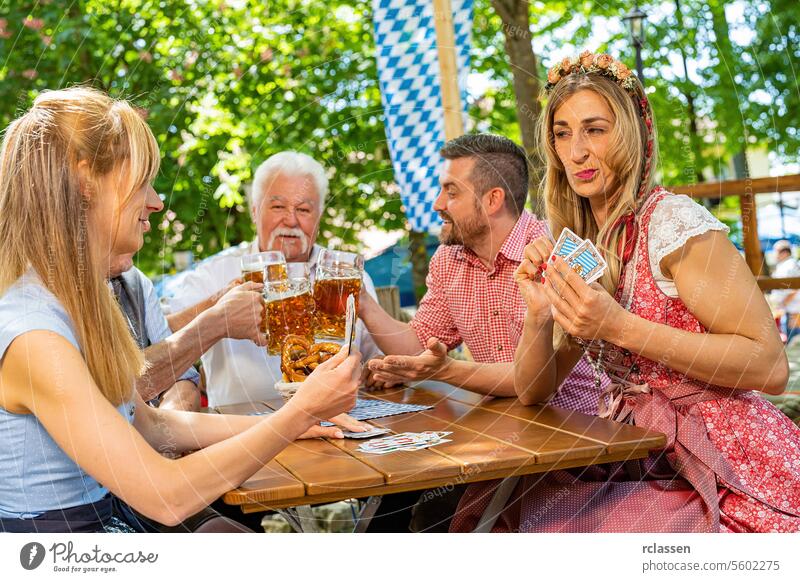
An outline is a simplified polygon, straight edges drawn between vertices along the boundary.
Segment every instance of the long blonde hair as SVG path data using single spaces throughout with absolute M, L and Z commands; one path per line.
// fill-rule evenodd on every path
M 652 172 L 647 172 L 645 178 L 646 184 L 642 184 L 642 175 L 645 165 L 648 130 L 633 97 L 614 81 L 602 75 L 588 73 L 567 75 L 555 85 L 540 118 L 539 126 L 542 155 L 547 167 L 542 186 L 549 226 L 556 237 L 566 226 L 580 236 L 593 241 L 608 263 L 608 267 L 600 282 L 609 293 L 615 294 L 622 268 L 622 258 L 618 250 L 625 247 L 626 228 L 617 221 L 628 213 L 637 211 L 643 201 L 636 195 L 642 190 L 648 194 L 654 185 Z M 588 200 L 577 195 L 569 185 L 565 169 L 555 150 L 553 126 L 555 112 L 569 97 L 583 90 L 593 91 L 605 100 L 614 115 L 610 149 L 604 161 L 617 178 L 612 187 L 615 192 L 610 202 L 605 223 L 599 229 L 594 219 Z M 658 156 L 653 123 L 652 148 L 649 167 L 656 168 Z M 636 79 L 637 93 L 644 94 L 640 84 Z
M 141 187 L 153 180 L 159 168 L 159 153 L 155 139 L 143 119 L 130 104 L 85 86 L 44 92 L 37 97 L 31 109 L 8 126 L 0 150 L 0 296 L 31 267 L 62 305 L 71 319 L 90 373 L 105 397 L 115 406 L 131 398 L 135 378 L 143 369 L 143 357 L 115 300 L 107 285 L 106 274 L 97 268 L 98 260 L 89 241 L 89 217 L 95 194 L 103 196 L 95 186 L 97 180 L 114 172 L 127 176 L 131 191 L 120 193 L 119 208 L 123 208 Z M 87 167 L 89 183 L 81 183 L 78 167 L 84 161 Z

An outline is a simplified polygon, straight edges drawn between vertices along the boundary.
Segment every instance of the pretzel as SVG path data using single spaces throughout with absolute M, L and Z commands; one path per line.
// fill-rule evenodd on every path
M 313 363 L 319 364 L 321 361 L 321 357 L 319 353 L 313 353 L 313 347 L 312 349 L 312 353 L 304 358 L 301 359 L 295 362 L 295 368 L 304 368 L 309 367 Z
M 331 342 L 321 342 L 323 343 L 316 344 L 311 347 L 311 354 L 320 354 L 320 361 L 323 362 L 339 352 L 341 345 Z
M 306 357 L 310 348 L 310 342 L 303 337 L 296 335 L 288 335 L 284 342 L 281 353 L 281 370 L 285 376 L 291 376 L 291 373 L 294 369 L 294 361 L 300 357 Z
M 328 360 L 340 350 L 340 346 L 332 342 L 325 342 L 313 345 L 303 337 L 296 335 L 287 335 L 281 353 L 281 368 L 284 382 L 302 382 L 322 363 Z

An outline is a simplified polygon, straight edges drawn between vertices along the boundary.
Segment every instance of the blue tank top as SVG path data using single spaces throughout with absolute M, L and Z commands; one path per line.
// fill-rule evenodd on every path
M 33 414 L 14 414 L 0 407 L 0 518 L 31 518 L 49 510 L 68 508 L 98 501 L 107 494 L 108 490 L 84 471 L 64 453 Z M 14 339 L 28 331 L 47 330 L 61 335 L 80 351 L 71 320 L 62 306 L 34 273 L 30 272 L 18 280 L 0 299 L 0 367 L 6 351 Z M 121 405 L 118 410 L 129 422 L 133 422 L 133 402 Z

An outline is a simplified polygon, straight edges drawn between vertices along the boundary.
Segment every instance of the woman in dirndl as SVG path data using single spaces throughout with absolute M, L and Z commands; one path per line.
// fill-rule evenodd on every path
M 604 372 L 611 378 L 599 401 L 599 416 L 665 433 L 668 445 L 644 459 L 522 477 L 491 531 L 562 532 L 800 532 L 800 429 L 760 394 L 781 394 L 788 380 L 788 362 L 768 307 L 751 272 L 726 235 L 728 229 L 698 203 L 653 184 L 657 160 L 656 133 L 651 107 L 641 84 L 626 66 L 607 55 L 584 52 L 578 57 L 564 60 L 549 71 L 540 134 L 548 166 L 544 186 L 549 224 L 556 237 L 566 227 L 594 243 L 608 265 L 599 281 L 589 284 L 561 258 L 553 254 L 554 242 L 544 237 L 529 244 L 516 278 L 528 307 L 523 336 L 515 357 L 515 386 L 520 400 L 528 405 L 547 401 L 584 352 L 595 366 L 598 384 Z M 472 485 L 462 499 L 450 530 L 472 532 L 491 500 L 498 483 Z

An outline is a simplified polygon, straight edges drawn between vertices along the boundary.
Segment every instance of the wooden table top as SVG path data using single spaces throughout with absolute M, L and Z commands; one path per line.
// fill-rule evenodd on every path
M 360 397 L 414 404 L 434 405 L 433 409 L 371 420 L 370 424 L 390 429 L 394 432 L 451 431 L 450 442 L 414 452 L 400 451 L 384 455 L 360 453 L 357 448 L 363 441 L 354 439 L 308 440 L 295 441 L 246 482 L 223 497 L 226 503 L 240 506 L 245 513 L 444 486 L 645 457 L 650 451 L 666 446 L 663 434 L 550 406 L 524 406 L 514 398 L 488 398 L 441 383 L 427 382 L 413 388 L 401 388 L 366 394 Z M 222 414 L 269 413 L 283 405 L 282 399 L 217 407 L 215 411 Z

